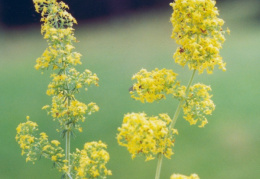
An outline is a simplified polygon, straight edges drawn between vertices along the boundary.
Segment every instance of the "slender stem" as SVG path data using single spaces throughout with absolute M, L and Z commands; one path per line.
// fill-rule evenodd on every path
M 191 77 L 186 89 L 185 93 L 187 93 L 188 92 L 190 87 L 195 75 L 196 71 L 196 69 L 194 69 Z
M 181 100 L 180 100 L 179 104 L 176 110 L 173 118 L 169 128 L 170 129 L 174 128 L 176 122 L 180 112 L 182 105 L 184 101 L 184 99 L 183 99 Z M 195 75 L 196 71 L 196 69 L 194 69 L 192 75 L 188 84 L 185 91 L 185 96 L 186 96 L 188 92 L 190 87 Z
M 67 163 L 68 167 L 68 173 L 66 175 L 66 179 L 72 179 L 72 177 L 70 173 L 70 132 L 71 134 L 70 128 L 70 124 L 69 126 L 68 124 L 66 133 L 65 138 L 66 138 L 65 151 L 65 159 L 69 162 Z M 59 20 L 55 19 L 55 26 L 57 29 L 62 28 L 63 28 L 63 24 L 60 24 L 60 27 L 58 21 Z M 67 101 L 68 103 L 68 109 L 70 105 L 70 99 L 69 97 Z M 62 63 L 63 67 L 65 67 L 65 63 L 64 62 Z M 66 69 L 67 71 L 66 67 L 64 71 L 65 73 L 66 76 Z M 69 89 L 68 83 L 67 85 L 67 89 Z M 60 48 L 59 49 L 60 51 Z M 69 119 L 69 116 L 68 117 Z
M 162 153 L 159 153 L 158 155 L 158 159 L 156 172 L 155 179 L 159 179 L 160 178 L 160 174 L 162 163 L 163 156 Z
M 67 131 L 66 134 L 66 152 L 65 156 L 67 161 L 68 161 L 68 165 L 69 169 L 68 168 L 69 172 L 68 170 L 68 175 L 66 175 L 66 177 L 67 179 L 69 174 L 70 176 L 70 131 Z
M 66 159 L 68 162 L 68 172 L 66 176 L 66 179 L 71 178 L 70 173 L 70 132 L 71 134 L 70 127 L 70 123 L 67 127 L 66 136 L 66 151 L 65 155 Z M 70 105 L 70 100 L 72 99 L 68 98 L 68 109 Z M 66 74 L 66 71 L 65 72 Z M 69 116 L 68 117 L 69 119 Z
M 169 127 L 169 129 L 175 128 L 174 127 L 176 122 L 178 118 L 182 105 L 184 101 L 184 99 L 180 100 L 179 104 L 176 110 L 171 123 Z M 158 153 L 158 160 L 156 172 L 155 179 L 159 179 L 160 178 L 160 174 L 162 163 L 163 156 L 161 152 L 159 155 Z M 196 69 L 194 69 L 192 75 L 185 91 L 185 96 L 186 96 L 188 92 L 194 78 L 196 71 Z

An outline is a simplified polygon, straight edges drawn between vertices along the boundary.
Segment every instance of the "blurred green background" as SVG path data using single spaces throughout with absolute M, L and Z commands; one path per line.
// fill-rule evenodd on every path
M 164 159 L 162 169 L 161 179 L 169 179 L 172 173 L 180 173 L 188 175 L 192 173 L 198 173 L 201 179 L 257 179 L 260 174 L 260 137 L 259 133 L 260 115 L 259 105 L 260 87 L 259 81 L 260 71 L 260 34 L 259 1 L 236 1 L 224 2 L 217 4 L 220 11 L 220 17 L 226 21 L 225 27 L 231 28 L 231 36 L 226 36 L 227 40 L 221 52 L 222 57 L 227 63 L 227 72 L 216 69 L 212 75 L 197 75 L 194 82 L 202 82 L 212 87 L 216 109 L 209 119 L 209 123 L 206 127 L 201 129 L 196 126 L 191 126 L 185 121 L 180 116 L 175 127 L 179 130 L 174 149 L 175 154 L 171 160 Z M 170 96 L 166 100 L 149 104 L 143 104 L 130 98 L 128 90 L 132 83 L 131 78 L 133 74 L 144 68 L 151 70 L 157 67 L 175 69 L 183 83 L 187 83 L 191 73 L 187 68 L 183 68 L 174 63 L 172 56 L 177 46 L 170 37 L 172 28 L 169 19 L 172 12 L 171 7 L 159 9 L 144 9 L 121 17 L 113 18 L 109 17 L 95 20 L 81 21 L 79 26 L 75 26 L 75 35 L 80 42 L 76 46 L 76 51 L 83 54 L 81 70 L 87 68 L 96 73 L 100 79 L 100 87 L 92 87 L 86 92 L 81 92 L 77 99 L 86 103 L 93 101 L 99 105 L 100 111 L 92 115 L 85 121 L 83 133 L 77 133 L 77 137 L 72 140 L 72 151 L 76 148 L 82 148 L 85 142 L 101 140 L 107 144 L 111 159 L 107 167 L 112 170 L 113 174 L 110 178 L 117 179 L 147 179 L 154 178 L 157 161 L 144 162 L 143 156 L 132 160 L 127 150 L 117 144 L 116 137 L 117 129 L 121 124 L 124 114 L 131 112 L 146 112 L 149 116 L 167 112 L 172 117 L 178 102 L 172 100 Z M 51 98 L 45 94 L 50 79 L 49 72 L 42 74 L 33 68 L 35 64 L 35 59 L 41 55 L 47 46 L 47 44 L 40 34 L 40 25 L 30 25 L 11 29 L 0 28 L 0 112 L 1 116 L 0 133 L 0 179 L 33 179 L 60 178 L 60 173 L 52 168 L 52 162 L 42 159 L 34 164 L 26 163 L 15 140 L 16 128 L 19 123 L 24 122 L 27 114 L 39 125 L 39 130 L 47 133 L 51 139 L 60 139 L 60 135 L 55 130 L 58 124 L 52 121 L 40 107 L 51 103 Z

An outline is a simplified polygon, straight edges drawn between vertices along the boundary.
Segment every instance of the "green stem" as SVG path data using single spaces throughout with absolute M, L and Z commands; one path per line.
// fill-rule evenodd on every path
M 182 105 L 184 101 L 184 99 L 183 99 L 181 100 L 180 100 L 179 104 L 176 110 L 171 123 L 169 127 L 169 129 L 175 128 L 174 127 L 177 120 L 182 107 Z M 162 163 L 163 156 L 161 152 L 158 156 L 158 160 L 156 172 L 155 179 L 159 179 L 160 178 L 160 174 Z M 192 75 L 185 91 L 185 96 L 187 96 L 187 94 L 194 78 L 196 71 L 196 69 L 194 69 Z
M 173 118 L 169 128 L 170 129 L 174 128 L 176 122 L 178 118 L 182 105 L 184 101 L 184 99 L 183 99 L 181 100 L 180 100 L 179 104 L 176 110 Z M 194 69 L 192 75 L 185 91 L 185 96 L 187 96 L 187 94 L 194 78 L 196 71 L 196 69 Z
M 71 169 L 70 164 L 70 132 L 71 134 L 70 127 L 70 123 L 67 127 L 66 136 L 66 146 L 65 157 L 68 162 L 67 164 L 68 166 L 68 172 L 66 176 L 66 179 L 71 178 L 70 173 L 70 167 Z M 68 98 L 68 109 L 70 105 L 70 98 Z M 68 117 L 69 119 L 69 116 Z
M 156 172 L 155 179 L 159 179 L 160 178 L 160 174 L 162 163 L 163 156 L 162 153 L 159 153 L 158 155 L 158 159 Z
M 70 131 L 67 131 L 66 134 L 66 151 L 65 156 L 67 161 L 69 162 L 67 163 L 69 168 L 68 170 L 68 174 L 66 175 L 66 179 L 68 179 L 68 178 L 70 174 Z
M 70 131 L 67 131 L 66 134 L 66 153 L 65 157 L 66 155 L 66 159 L 68 162 L 69 169 L 68 173 L 70 174 Z

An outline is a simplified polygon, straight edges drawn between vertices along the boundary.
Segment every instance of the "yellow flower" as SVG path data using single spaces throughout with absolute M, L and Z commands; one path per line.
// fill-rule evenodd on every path
M 46 109 L 50 107 L 49 105 L 46 105 L 42 107 L 42 110 Z
M 230 30 L 231 29 L 227 28 L 226 32 L 230 35 Z
M 154 159 L 157 154 L 162 153 L 165 157 L 170 158 L 173 153 L 172 148 L 174 144 L 173 134 L 177 134 L 177 130 L 169 130 L 169 124 L 171 121 L 170 117 L 166 114 L 159 114 L 159 118 L 158 116 L 151 117 L 147 117 L 145 113 L 131 113 L 124 116 L 122 127 L 118 128 L 119 133 L 117 136 L 117 138 L 119 145 L 127 147 L 128 150 L 134 159 L 138 154 L 144 154 L 146 157 L 146 161 Z
M 199 120 L 201 123 L 198 127 L 203 127 L 208 123 L 207 119 L 204 115 L 211 115 L 215 108 L 215 106 L 212 100 L 211 99 L 212 95 L 209 95 L 208 91 L 212 91 L 211 90 L 210 86 L 207 86 L 203 84 L 198 83 L 190 87 L 190 92 L 189 90 L 188 96 L 184 104 L 183 105 L 183 110 L 184 114 L 183 118 L 187 120 L 190 124 L 191 125 L 195 125 Z
M 135 99 L 135 100 L 139 100 L 144 103 L 145 101 L 148 102 L 152 102 L 156 100 L 165 99 L 165 95 L 167 94 L 171 94 L 175 95 L 175 90 L 179 84 L 176 80 L 176 76 L 178 75 L 171 70 L 164 69 L 160 70 L 156 68 L 156 69 L 150 72 L 149 72 L 145 69 L 141 69 L 140 72 L 139 72 L 132 77 L 133 81 L 135 78 L 137 81 L 133 86 L 133 90 L 130 91 L 131 97 Z
M 19 134 L 21 131 L 21 125 L 20 123 L 16 129 L 17 133 Z
M 181 45 L 174 54 L 173 57 L 176 63 L 180 64 L 182 66 L 188 65 L 189 69 L 195 69 L 199 71 L 199 73 L 203 73 L 206 69 L 208 74 L 212 73 L 215 65 L 218 65 L 221 70 L 225 71 L 225 64 L 219 54 L 219 49 L 222 48 L 222 45 L 225 40 L 224 36 L 224 32 L 222 29 L 224 22 L 222 19 L 218 18 L 219 13 L 217 7 L 215 7 L 215 1 L 211 0 L 175 0 L 175 2 L 170 4 L 173 8 L 173 12 L 170 20 L 171 20 L 173 27 L 172 37 L 176 40 L 177 44 Z M 229 33 L 229 30 L 226 31 Z
M 40 133 L 41 138 L 43 139 L 47 139 L 48 137 L 46 133 L 45 132 L 41 132 L 43 133 Z
M 60 142 L 56 140 L 53 140 L 50 142 L 56 146 L 57 146 L 61 143 Z
M 82 88 L 82 84 L 81 83 L 77 83 L 76 86 L 77 89 Z
M 62 168 L 62 169 L 66 174 L 68 172 L 69 168 L 65 163 Z
M 171 175 L 170 179 L 199 179 L 198 175 L 196 174 L 192 174 L 189 176 L 187 176 L 179 174 L 175 174 Z
M 57 156 L 53 155 L 51 158 L 51 160 L 55 162 L 56 160 L 57 162 Z
M 76 178 L 84 178 L 86 177 L 91 178 L 95 178 L 99 177 L 102 178 L 106 178 L 107 175 L 111 175 L 112 173 L 109 169 L 108 171 L 105 165 L 109 160 L 109 155 L 107 151 L 104 149 L 106 149 L 106 145 L 100 141 L 98 142 L 93 142 L 85 143 L 84 148 L 83 150 L 76 149 L 76 153 L 72 154 L 73 161 L 72 164 L 76 174 Z

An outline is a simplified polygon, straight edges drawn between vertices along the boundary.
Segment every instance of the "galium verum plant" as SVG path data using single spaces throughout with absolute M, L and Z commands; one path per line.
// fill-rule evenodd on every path
M 193 72 L 187 86 L 183 85 L 177 78 L 177 73 L 170 69 L 157 69 L 150 71 L 142 69 L 131 78 L 136 81 L 133 85 L 133 90 L 130 91 L 131 97 L 144 103 L 146 102 L 150 103 L 161 100 L 166 98 L 166 95 L 170 95 L 175 99 L 179 101 L 179 104 L 172 119 L 165 113 L 150 117 L 144 113 L 129 113 L 124 116 L 122 127 L 118 128 L 118 132 L 117 138 L 119 145 L 126 147 L 134 159 L 137 155 L 145 155 L 146 161 L 158 158 L 158 162 L 155 177 L 155 179 L 159 179 L 163 156 L 169 159 L 173 154 L 173 148 L 175 140 L 175 134 L 179 133 L 174 127 L 181 110 L 183 111 L 183 118 L 193 125 L 198 124 L 198 127 L 204 127 L 208 122 L 206 115 L 211 115 L 216 107 L 211 99 L 212 95 L 210 93 L 211 87 L 201 83 L 192 84 L 196 71 L 200 74 L 206 71 L 208 74 L 212 74 L 215 66 L 218 65 L 224 72 L 226 69 L 219 52 L 225 40 L 224 33 L 230 33 L 228 28 L 225 32 L 222 27 L 224 23 L 223 19 L 218 18 L 219 13 L 217 7 L 215 6 L 216 2 L 212 0 L 177 0 L 169 5 L 174 9 L 170 20 L 173 26 L 172 37 L 179 46 L 173 56 L 176 63 L 182 66 L 187 66 Z M 170 179 L 200 179 L 196 173 L 189 176 L 178 174 L 173 174 Z
M 70 138 L 76 130 L 82 132 L 81 124 L 85 121 L 86 115 L 90 115 L 100 109 L 95 103 L 85 104 L 77 100 L 75 96 L 83 87 L 87 91 L 87 87 L 93 84 L 98 86 L 98 78 L 96 74 L 86 69 L 83 73 L 79 72 L 75 69 L 76 65 L 81 64 L 81 54 L 74 51 L 73 43 L 77 41 L 74 34 L 73 24 L 77 23 L 75 18 L 71 14 L 67 12 L 68 6 L 63 2 L 58 2 L 55 0 L 33 0 L 35 6 L 36 12 L 41 13 L 43 23 L 41 28 L 41 32 L 48 43 L 48 47 L 36 61 L 35 69 L 44 71 L 49 68 L 53 70 L 51 77 L 52 81 L 48 84 L 47 95 L 52 96 L 52 105 L 44 105 L 42 109 L 46 110 L 48 114 L 52 116 L 53 120 L 58 122 L 59 126 L 57 130 L 65 139 L 65 151 L 60 145 L 59 140 L 50 140 L 47 134 L 42 132 L 38 135 L 38 125 L 27 117 L 27 121 L 18 125 L 17 129 L 16 139 L 22 150 L 22 155 L 26 155 L 26 162 L 30 161 L 34 163 L 40 156 L 51 160 L 56 168 L 63 173 L 62 178 L 69 178 L 81 179 L 90 178 L 106 178 L 107 175 L 112 175 L 111 171 L 106 168 L 106 164 L 109 160 L 109 155 L 106 150 L 107 146 L 100 141 L 96 142 L 91 142 L 85 143 L 83 150 L 77 149 L 73 154 L 70 150 Z

